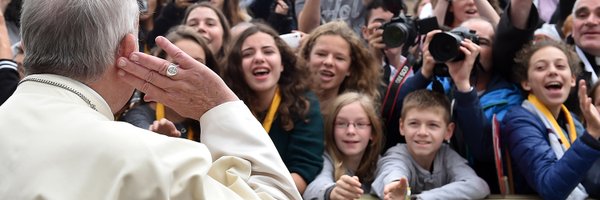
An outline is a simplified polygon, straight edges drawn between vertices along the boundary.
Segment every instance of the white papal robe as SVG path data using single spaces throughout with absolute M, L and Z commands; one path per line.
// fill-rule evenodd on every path
M 110 108 L 100 95 L 82 83 L 61 76 L 51 75 L 33 75 L 28 77 L 49 80 L 69 87 L 87 97 L 97 110 L 92 109 L 82 98 L 72 92 L 57 86 L 31 81 L 21 83 L 13 95 L 0 108 L 0 199 L 123 199 L 127 200 L 144 199 L 301 199 L 289 173 L 264 129 L 241 101 L 224 103 L 206 112 L 200 119 L 203 144 L 188 140 L 163 136 L 122 122 L 114 121 Z

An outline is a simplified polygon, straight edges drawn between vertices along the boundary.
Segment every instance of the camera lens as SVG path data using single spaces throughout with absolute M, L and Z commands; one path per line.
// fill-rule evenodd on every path
M 463 38 L 459 35 L 454 34 L 450 32 L 443 32 L 435 34 L 429 44 L 429 50 L 433 58 L 438 62 L 444 62 L 456 60 L 460 60 L 461 54 L 464 59 L 464 56 L 460 50 L 461 42 Z
M 382 36 L 383 41 L 386 46 L 386 47 L 393 48 L 398 47 L 405 43 L 407 39 L 409 34 L 408 29 L 404 24 L 400 23 L 390 23 L 384 27 L 384 30 Z

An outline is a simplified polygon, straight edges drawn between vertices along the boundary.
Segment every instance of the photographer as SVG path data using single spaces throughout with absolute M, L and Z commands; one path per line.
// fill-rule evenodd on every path
M 486 180 L 493 194 L 499 192 L 494 163 L 492 133 L 492 118 L 494 114 L 500 121 L 510 106 L 519 105 L 522 100 L 518 88 L 492 72 L 492 43 L 495 32 L 491 23 L 481 18 L 474 18 L 463 22 L 460 26 L 470 30 L 474 30 L 477 36 L 478 44 L 468 39 L 462 40 L 459 49 L 464 55 L 464 59 L 455 61 L 448 61 L 444 63 L 448 66 L 449 77 L 434 77 L 435 61 L 430 51 L 429 45 L 435 35 L 442 32 L 438 30 L 428 33 L 423 47 L 423 67 L 407 80 L 400 93 L 401 97 L 410 92 L 430 86 L 435 89 L 441 85 L 453 102 L 452 111 L 452 117 L 457 126 L 451 144 L 457 152 L 468 159 L 470 164 L 479 176 Z
M 366 12 L 365 25 L 362 29 L 362 37 L 368 43 L 368 47 L 371 53 L 382 68 L 383 74 L 382 79 L 386 86 L 379 88 L 382 95 L 382 117 L 385 121 L 386 131 L 386 143 L 384 147 L 384 151 L 388 148 L 394 146 L 398 143 L 404 141 L 402 137 L 398 134 L 398 120 L 388 120 L 391 119 L 397 119 L 398 117 L 393 118 L 394 114 L 399 115 L 400 110 L 395 108 L 394 101 L 397 97 L 397 92 L 407 78 L 413 75 L 413 70 L 407 58 L 403 54 L 403 45 L 394 48 L 386 47 L 382 37 L 384 30 L 382 26 L 390 22 L 394 16 L 394 13 L 386 8 L 383 0 L 374 0 L 366 7 Z

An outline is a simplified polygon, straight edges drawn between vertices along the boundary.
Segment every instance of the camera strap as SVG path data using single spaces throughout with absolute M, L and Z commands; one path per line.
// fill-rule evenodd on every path
M 381 113 L 383 114 L 385 110 L 388 110 L 386 119 L 390 119 L 395 108 L 397 99 L 399 94 L 399 92 L 407 78 L 407 75 L 412 71 L 412 67 L 407 65 L 407 63 L 408 59 L 404 61 L 404 62 L 401 69 L 396 72 L 393 78 L 389 83 L 384 97 L 383 100 Z M 393 97 L 393 101 L 389 102 L 387 101 L 390 97 L 390 92 L 395 92 Z

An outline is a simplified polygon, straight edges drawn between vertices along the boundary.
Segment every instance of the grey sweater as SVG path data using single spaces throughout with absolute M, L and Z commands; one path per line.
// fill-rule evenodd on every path
M 320 173 L 307 187 L 302 197 L 306 200 L 328 200 L 330 195 L 331 191 L 335 185 L 337 180 L 334 180 L 334 168 L 332 160 L 330 156 L 325 152 L 323 156 L 324 161 L 323 163 L 323 167 Z M 365 194 L 368 194 L 370 191 L 370 183 L 365 183 L 361 182 L 362 184 L 362 188 Z M 354 176 L 354 173 L 348 170 L 345 175 Z
M 488 185 L 484 180 L 477 176 L 475 172 L 469 167 L 466 160 L 459 155 L 447 145 L 443 144 L 440 148 L 433 162 L 433 173 L 419 166 L 409 153 L 406 144 L 399 144 L 387 150 L 387 151 L 378 163 L 377 175 L 372 185 L 372 190 L 382 199 L 384 186 L 403 177 L 407 177 L 412 194 L 416 194 L 418 199 L 484 199 L 490 192 Z

